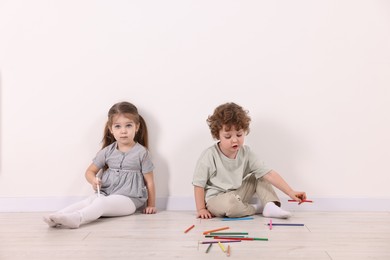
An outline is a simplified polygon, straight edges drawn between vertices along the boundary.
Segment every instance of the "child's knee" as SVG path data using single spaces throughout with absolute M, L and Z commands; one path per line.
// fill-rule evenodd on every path
M 254 213 L 247 207 L 251 207 L 251 206 L 247 204 L 242 202 L 241 198 L 239 195 L 235 195 L 231 197 L 230 197 L 228 202 L 229 206 L 226 211 L 225 215 L 228 217 L 234 218 L 235 217 L 241 217 L 251 215 Z
M 232 193 L 230 194 L 224 194 L 223 197 L 219 198 L 215 200 L 210 200 L 207 204 L 207 208 L 214 216 L 219 217 L 224 217 L 229 215 L 227 214 L 230 214 L 231 209 L 236 207 L 240 202 L 241 200 L 239 196 Z

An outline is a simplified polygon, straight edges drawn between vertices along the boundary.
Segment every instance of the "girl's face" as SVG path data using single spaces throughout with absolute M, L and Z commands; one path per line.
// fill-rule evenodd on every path
M 134 138 L 139 128 L 139 124 L 136 124 L 135 122 L 130 115 L 129 115 L 120 114 L 113 117 L 113 122 L 110 128 L 110 130 L 118 144 L 118 148 L 131 148 L 135 143 Z
M 236 157 L 237 153 L 242 145 L 244 144 L 245 135 L 245 131 L 241 129 L 237 131 L 235 127 L 231 127 L 230 131 L 226 131 L 226 129 L 225 124 L 220 131 L 219 134 L 219 147 L 223 154 L 229 158 L 233 159 Z

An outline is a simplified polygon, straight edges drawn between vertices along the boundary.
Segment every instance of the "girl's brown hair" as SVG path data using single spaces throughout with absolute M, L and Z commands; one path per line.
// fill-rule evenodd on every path
M 207 122 L 211 132 L 213 138 L 219 141 L 219 133 L 223 126 L 225 126 L 228 132 L 233 126 L 237 130 L 244 130 L 248 135 L 249 131 L 249 127 L 251 119 L 248 115 L 248 111 L 243 109 L 242 107 L 232 102 L 226 103 L 219 106 L 215 109 L 213 115 L 208 116 Z

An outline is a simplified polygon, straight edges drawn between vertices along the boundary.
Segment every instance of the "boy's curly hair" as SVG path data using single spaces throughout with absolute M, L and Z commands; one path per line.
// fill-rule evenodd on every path
M 249 128 L 250 123 L 251 119 L 248 115 L 248 111 L 243 109 L 242 107 L 232 102 L 228 102 L 219 106 L 215 109 L 213 115 L 208 116 L 207 122 L 211 132 L 213 138 L 219 141 L 219 132 L 225 125 L 225 128 L 228 132 L 233 126 L 237 130 L 244 130 L 248 134 L 250 129 Z

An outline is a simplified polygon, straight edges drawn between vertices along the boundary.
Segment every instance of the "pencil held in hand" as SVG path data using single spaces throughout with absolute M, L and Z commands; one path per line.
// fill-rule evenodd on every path
M 99 177 L 96 176 L 97 188 L 97 195 L 99 198 L 100 194 L 100 188 Z
M 296 200 L 288 200 L 288 202 L 298 202 L 298 206 L 299 205 L 305 202 L 312 203 L 314 202 L 311 200 L 307 200 L 305 199 L 300 201 Z

